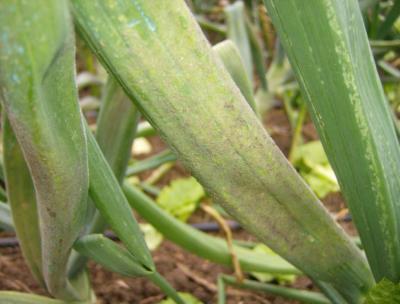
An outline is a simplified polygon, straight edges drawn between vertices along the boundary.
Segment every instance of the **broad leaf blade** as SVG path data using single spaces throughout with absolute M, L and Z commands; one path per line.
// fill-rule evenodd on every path
M 40 1 L 20 0 L 16 1 L 1 1 L 0 6 L 1 46 L 0 50 L 1 94 L 3 105 L 27 162 L 35 186 L 40 220 L 43 272 L 47 287 L 52 294 L 60 298 L 72 300 L 78 297 L 66 279 L 66 264 L 70 250 L 82 227 L 85 215 L 88 183 L 87 152 L 85 138 L 77 98 L 74 66 L 74 42 L 72 26 L 66 1 Z
M 72 7 L 81 32 L 107 69 L 111 72 L 146 117 L 169 144 L 178 157 L 200 182 L 211 197 L 218 202 L 247 229 L 259 237 L 276 252 L 315 278 L 330 282 L 348 296 L 358 298 L 361 289 L 368 288 L 372 282 L 368 268 L 360 252 L 344 234 L 290 165 L 265 131 L 224 68 L 215 56 L 183 1 L 179 0 L 165 1 L 119 1 L 117 5 L 102 1 L 74 1 Z
M 375 278 L 379 280 L 385 277 L 395 281 L 400 281 L 400 174 L 400 149 L 390 114 L 375 66 L 357 0 L 340 1 L 334 0 L 313 1 L 313 5 L 305 5 L 297 0 L 280 1 L 276 0 L 264 0 L 291 62 L 327 154 L 349 206 L 359 233 Z
M 12 130 L 8 120 L 3 113 L 3 118 L 2 122 L 4 154 L 3 155 L 4 160 L 5 178 L 7 190 L 7 195 L 9 199 L 9 204 L 12 214 L 15 229 L 23 255 L 31 271 L 37 280 L 42 284 L 44 283 L 42 271 L 41 242 L 38 214 L 34 187 L 30 173 L 18 143 Z

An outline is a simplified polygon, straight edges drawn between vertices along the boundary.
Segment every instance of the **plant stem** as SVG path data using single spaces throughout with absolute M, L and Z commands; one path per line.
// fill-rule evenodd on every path
M 159 168 L 152 172 L 152 173 L 145 181 L 146 184 L 151 185 L 155 184 L 156 183 L 174 166 L 175 162 L 176 161 L 172 161 L 165 163 L 159 167 Z
M 400 47 L 400 40 L 370 40 L 370 43 L 371 47 L 376 48 L 385 48 L 396 47 Z
M 174 161 L 177 159 L 174 153 L 167 149 L 161 152 L 160 153 L 148 158 L 137 162 L 127 168 L 126 175 L 128 177 L 133 175 L 137 175 L 137 174 L 147 170 L 155 168 L 168 162 Z
M 166 281 L 164 277 L 159 274 L 158 272 L 155 272 L 150 275 L 146 277 L 150 280 L 161 289 L 161 291 L 172 299 L 178 304 L 185 304 L 185 303 L 177 293 L 173 287 Z
M 245 280 L 241 283 L 237 282 L 235 278 L 231 276 L 225 275 L 220 275 L 225 283 L 239 288 L 248 289 L 265 292 L 283 297 L 300 301 L 307 303 L 320 304 L 330 304 L 331 302 L 323 295 L 319 293 L 308 291 L 302 290 L 298 290 L 291 288 L 281 286 L 267 283 L 263 283 L 255 281 L 249 280 Z
M 226 26 L 210 21 L 204 17 L 197 14 L 196 19 L 199 24 L 203 29 L 208 30 L 215 32 L 224 36 L 226 36 L 227 32 Z
M 218 296 L 218 304 L 225 304 L 226 302 L 225 281 L 224 283 L 223 276 L 219 275 L 217 280 Z
M 293 163 L 293 160 L 295 153 L 296 148 L 301 140 L 302 136 L 302 130 L 304 121 L 307 113 L 307 109 L 305 103 L 302 103 L 300 107 L 299 114 L 298 112 L 296 124 L 293 134 L 292 141 L 288 158 L 291 163 Z
M 201 257 L 223 265 L 231 266 L 231 255 L 226 244 L 225 240 L 211 236 L 196 229 L 174 218 L 163 210 L 149 197 L 136 188 L 124 183 L 123 189 L 127 199 L 133 209 L 139 213 L 141 217 L 151 224 L 167 238 L 179 246 Z M 234 245 L 235 250 L 242 268 L 245 271 L 267 272 L 272 273 L 299 274 L 299 271 L 278 256 L 272 256 L 256 253 L 250 250 Z

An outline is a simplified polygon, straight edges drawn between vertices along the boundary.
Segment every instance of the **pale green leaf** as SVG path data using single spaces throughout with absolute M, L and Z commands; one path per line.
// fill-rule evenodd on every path
M 254 97 L 253 92 L 253 88 L 252 84 L 247 76 L 244 64 L 237 47 L 231 40 L 226 40 L 219 43 L 214 46 L 213 49 L 218 55 L 221 59 L 225 67 L 231 76 L 233 80 L 238 87 L 248 103 L 257 114 L 257 106 Z
M 92 304 L 91 301 L 83 301 L 85 302 L 77 301 L 68 301 L 68 302 L 38 295 L 19 292 L 9 291 L 0 291 L 0 303 L 7 304 L 63 304 Z
M 226 6 L 225 11 L 226 18 L 227 24 L 227 37 L 234 42 L 240 52 L 240 56 L 243 61 L 247 76 L 251 84 L 253 80 L 253 64 L 252 53 L 248 33 L 246 28 L 245 11 L 245 7 L 243 1 L 237 1 L 230 5 Z
M 9 212 L 11 212 L 16 233 L 22 253 L 29 268 L 37 281 L 44 286 L 44 280 L 42 270 L 41 238 L 40 236 L 38 212 L 35 191 L 30 173 L 17 140 L 12 130 L 8 119 L 3 115 L 2 125 L 3 137 L 3 154 L 5 174 L 5 179 L 7 191 Z
M 124 192 L 131 206 L 141 215 L 141 217 L 150 223 L 168 239 L 185 249 L 201 257 L 223 265 L 232 266 L 231 255 L 225 239 L 215 237 L 202 232 L 188 225 L 169 214 L 158 206 L 152 199 L 136 188 L 124 183 Z M 274 273 L 297 274 L 302 273 L 280 257 L 256 253 L 246 248 L 238 246 L 234 246 L 239 261 L 243 270 L 248 271 L 258 271 Z
M 197 204 L 205 195 L 203 187 L 198 183 L 194 177 L 190 177 L 188 178 L 182 178 L 173 180 L 170 185 L 163 188 L 161 192 L 157 198 L 157 202 L 159 206 L 172 215 L 177 218 L 185 222 L 196 209 Z
M 330 165 L 322 145 L 320 141 L 313 141 L 296 147 L 293 156 L 293 163 L 303 177 L 310 186 L 313 191 L 321 198 L 325 197 L 328 193 L 340 191 L 340 189 L 334 172 Z
M 66 266 L 71 247 L 81 231 L 85 218 L 88 189 L 88 167 L 86 143 L 79 107 L 75 79 L 75 51 L 73 26 L 66 0 L 51 1 L 43 0 L 20 0 L 16 1 L 0 1 L 0 49 L 1 97 L 3 106 L 27 163 L 35 189 L 40 223 L 43 275 L 49 292 L 54 296 L 67 300 L 79 300 L 79 295 L 69 283 L 66 276 Z
M 394 283 L 386 279 L 384 279 L 381 281 L 369 291 L 369 292 L 364 303 L 367 304 L 396 304 L 400 303 L 400 283 Z
M 145 223 L 141 224 L 139 224 L 141 231 L 143 232 L 145 241 L 150 251 L 151 250 L 152 251 L 158 248 L 158 246 L 162 243 L 163 239 L 163 235 L 155 229 L 152 225 Z
M 1 229 L 13 231 L 15 228 L 13 222 L 10 208 L 8 204 L 1 202 L 0 203 L 0 227 Z
M 274 280 L 277 280 L 280 284 L 287 283 L 293 283 L 297 277 L 296 275 L 280 274 L 273 274 L 262 272 L 263 273 L 257 272 L 251 272 L 251 275 L 255 277 L 258 280 L 262 282 L 270 282 Z M 267 255 L 273 256 L 277 256 L 277 254 L 270 249 L 270 248 L 263 244 L 257 244 L 252 250 L 257 253 L 261 253 Z
M 180 292 L 178 293 L 185 302 L 187 304 L 203 304 L 203 302 L 202 302 L 192 295 L 188 293 Z M 157 304 L 175 304 L 175 302 L 170 298 L 167 299 L 162 301 Z
M 152 274 L 152 271 L 143 267 L 140 263 L 138 263 L 134 256 L 130 254 L 127 250 L 104 236 L 100 234 L 92 234 L 83 237 L 77 240 L 74 245 L 74 249 L 98 263 L 102 265 L 109 270 L 129 277 L 144 276 Z
M 101 62 L 120 84 L 183 164 L 203 186 L 212 199 L 223 206 L 227 212 L 274 250 L 308 274 L 331 283 L 338 289 L 357 298 L 372 284 L 372 278 L 364 258 L 361 253 L 337 225 L 312 192 L 301 179 L 272 141 L 206 40 L 193 16 L 182 0 L 118 1 L 118 5 L 100 0 L 86 1 L 72 0 L 72 5 L 77 27 Z M 320 248 L 324 248 L 324 254 L 320 254 Z

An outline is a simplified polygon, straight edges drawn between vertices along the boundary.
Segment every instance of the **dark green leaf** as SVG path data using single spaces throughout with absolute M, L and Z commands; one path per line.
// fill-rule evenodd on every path
M 265 0 L 266 6 L 287 53 L 324 147 L 359 232 L 370 265 L 377 281 L 385 277 L 395 281 L 400 281 L 400 174 L 400 148 L 384 94 L 375 65 L 357 0 L 333 0 L 313 1 L 313 5 L 305 5 L 297 0 Z

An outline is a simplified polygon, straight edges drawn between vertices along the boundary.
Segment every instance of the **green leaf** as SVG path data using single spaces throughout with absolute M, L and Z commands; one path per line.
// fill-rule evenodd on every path
M 202 187 L 196 180 L 193 176 L 188 178 L 182 178 L 173 180 L 169 186 L 165 186 L 157 198 L 158 205 L 170 214 L 179 219 L 185 222 L 190 216 L 197 208 L 197 204 L 205 195 L 204 189 Z
M 66 279 L 66 264 L 73 243 L 79 235 L 85 218 L 88 187 L 88 168 L 86 142 L 79 107 L 75 79 L 75 57 L 74 34 L 67 1 L 63 0 L 55 1 L 37 0 L 0 1 L 0 18 L 1 46 L 0 50 L 1 96 L 3 106 L 20 146 L 30 171 L 35 188 L 40 221 L 43 272 L 47 287 L 51 294 L 62 299 L 75 300 L 80 297 Z
M 391 117 L 373 58 L 359 6 L 357 0 L 326 0 L 316 1 L 311 5 L 304 5 L 297 0 L 264 0 L 267 8 L 291 63 L 327 155 L 335 172 L 359 233 L 371 268 L 376 280 L 380 280 L 385 277 L 397 282 L 400 278 L 400 199 L 400 149 Z
M 157 167 L 163 164 L 169 162 L 174 161 L 176 160 L 176 156 L 169 150 L 165 150 L 153 156 L 140 161 L 138 161 L 129 166 L 126 171 L 126 176 L 130 176 L 135 175 L 146 170 L 152 169 Z
M 297 277 L 296 275 L 278 274 L 274 274 L 255 272 L 251 272 L 251 275 L 255 277 L 258 280 L 262 282 L 270 282 L 274 280 L 277 280 L 279 284 L 283 284 L 287 283 L 291 284 L 295 281 Z M 263 244 L 257 244 L 252 250 L 255 252 L 273 256 L 277 256 L 277 254 L 273 252 L 270 248 Z
M 6 193 L 6 191 L 2 188 L 4 187 L 0 187 L 0 200 L 3 201 L 7 201 L 8 199 Z
M 178 293 L 185 302 L 187 304 L 203 304 L 203 303 L 191 294 L 182 292 L 180 292 Z M 170 298 L 167 299 L 162 301 L 157 304 L 175 304 L 175 301 Z
M 227 36 L 237 47 L 240 53 L 245 68 L 246 74 L 251 84 L 253 80 L 253 63 L 252 54 L 249 37 L 246 28 L 245 11 L 245 7 L 242 1 L 237 1 L 233 4 L 229 5 L 225 7 L 225 13 L 227 25 Z
M 0 291 L 0 303 L 9 304 L 74 304 L 92 304 L 96 302 L 96 298 L 94 292 L 90 289 L 90 285 L 89 278 L 87 271 L 83 271 L 78 275 L 71 279 L 71 283 L 76 289 L 80 293 L 80 297 L 86 299 L 83 301 L 68 301 L 60 300 L 38 295 L 19 292 L 11 291 Z
M 91 304 L 91 301 L 66 301 L 58 300 L 47 297 L 32 294 L 10 291 L 0 291 L 0 302 L 6 304 L 39 304 L 37 303 L 44 304 Z
M 149 249 L 149 250 L 153 251 L 158 248 L 158 246 L 162 243 L 163 239 L 163 235 L 158 231 L 150 224 L 139 224 L 141 231 L 143 232 L 145 241 Z
M 9 121 L 3 113 L 2 127 L 3 135 L 3 154 L 5 174 L 5 179 L 9 203 L 8 207 L 12 215 L 16 233 L 23 256 L 28 266 L 35 278 L 40 284 L 44 285 L 44 280 L 42 270 L 41 238 L 40 234 L 38 212 L 35 191 L 30 173 L 17 140 L 11 128 Z
M 307 164 L 317 164 L 324 165 L 329 164 L 329 162 L 321 142 L 317 140 L 316 141 L 312 141 L 297 147 L 293 156 L 293 161 L 295 162 L 299 162 L 303 161 Z
M 137 124 L 139 120 L 139 112 L 126 95 L 114 78 L 110 76 L 107 83 L 102 100 L 101 108 L 97 122 L 96 139 L 103 153 L 119 182 L 123 180 L 128 162 L 131 156 L 131 151 L 132 141 L 135 136 Z
M 72 0 L 72 7 L 78 28 L 102 63 L 121 85 L 147 119 L 166 141 L 182 163 L 202 185 L 209 196 L 218 203 L 247 230 L 254 234 L 276 252 L 308 274 L 331 283 L 339 290 L 358 296 L 374 282 L 363 255 L 338 226 L 316 197 L 291 166 L 266 132 L 203 35 L 194 18 L 182 0 L 158 1 L 130 0 L 119 0 L 118 5 L 100 0 L 86 1 Z
M 132 256 L 145 268 L 154 270 L 154 264 L 150 253 L 147 247 L 137 222 L 117 180 L 108 164 L 97 143 L 94 137 L 87 126 L 86 127 L 88 142 L 89 162 L 90 182 L 89 193 L 101 215 L 124 244 Z
M 238 87 L 245 98 L 254 111 L 257 113 L 257 106 L 254 98 L 252 85 L 248 77 L 241 57 L 239 51 L 233 42 L 229 40 L 224 41 L 219 43 L 214 46 L 213 49 L 218 55 L 222 60 L 225 67 L 231 76 L 233 80 Z
M 84 236 L 77 240 L 74 245 L 74 249 L 103 266 L 109 270 L 129 277 L 146 276 L 152 273 L 152 272 L 145 268 L 139 263 L 136 260 L 126 249 L 118 245 L 101 234 L 92 234 L 90 235 Z
M 176 292 L 162 276 L 157 273 L 149 251 L 130 208 L 118 184 L 116 177 L 123 178 L 127 160 L 129 157 L 137 123 L 137 112 L 134 106 L 126 102 L 126 98 L 121 89 L 114 81 L 110 78 L 103 104 L 99 130 L 98 136 L 99 142 L 104 148 L 107 154 L 103 155 L 94 137 L 86 127 L 89 151 L 90 192 L 93 199 L 102 216 L 123 242 L 129 255 L 140 268 L 146 271 L 146 276 L 166 294 L 173 298 L 178 304 L 184 304 Z M 95 231 L 102 228 L 102 217 L 96 217 L 92 224 L 91 230 Z M 105 156 L 110 163 L 111 169 L 107 163 Z M 94 254 L 103 254 L 98 252 Z
M 387 279 L 384 279 L 381 281 L 369 291 L 364 303 L 367 304 L 395 304 L 400 303 L 400 284 L 396 284 L 392 282 Z
M 130 204 L 140 215 L 144 219 L 151 224 L 168 239 L 185 249 L 201 257 L 222 265 L 232 266 L 231 255 L 225 239 L 214 237 L 200 231 L 173 217 L 158 206 L 158 204 L 139 190 L 124 182 L 123 190 Z M 243 270 L 275 273 L 296 274 L 300 274 L 300 271 L 278 256 L 274 256 L 256 253 L 243 247 L 234 246 L 239 261 Z
M 239 288 L 248 289 L 260 292 L 264 292 L 275 295 L 290 299 L 296 300 L 303 303 L 318 304 L 327 304 L 332 303 L 325 296 L 320 293 L 306 290 L 298 290 L 293 288 L 276 285 L 277 284 L 262 283 L 252 280 L 243 280 L 243 282 L 238 282 L 236 278 L 234 277 L 222 274 L 220 277 L 224 283 Z
M 255 72 L 257 73 L 261 88 L 260 89 L 264 91 L 268 91 L 268 86 L 266 78 L 266 61 L 264 55 L 264 51 L 261 44 L 259 40 L 258 33 L 255 27 L 248 18 L 245 18 L 246 24 L 246 28 L 249 38 L 250 45 L 251 49 Z
M 132 275 L 143 273 L 167 295 L 174 299 L 179 304 L 184 304 L 176 292 L 162 276 L 156 272 L 151 256 L 134 217 L 118 184 L 117 177 L 123 178 L 131 148 L 137 123 L 137 112 L 134 106 L 126 102 L 126 98 L 117 84 L 113 80 L 109 79 L 104 100 L 98 134 L 99 142 L 104 148 L 106 155 L 102 154 L 96 141 L 86 125 L 86 129 L 88 138 L 90 179 L 90 192 L 101 215 L 94 217 L 91 227 L 87 231 L 101 231 L 104 226 L 104 218 L 114 231 L 124 243 L 128 250 L 122 249 L 104 239 L 97 237 L 84 238 L 80 249 L 85 251 L 95 259 L 116 271 L 128 271 Z M 75 259 L 71 261 L 70 273 L 74 274 L 85 264 L 85 260 L 75 254 Z M 134 264 L 128 266 L 130 258 Z M 110 164 L 111 168 L 105 160 L 105 155 Z
M 1 229 L 13 231 L 15 229 L 14 226 L 13 222 L 10 208 L 8 204 L 1 202 L 0 203 L 0 227 Z
M 40 303 L 45 304 L 69 304 L 67 303 L 73 304 L 73 302 L 67 302 L 59 300 L 52 299 L 47 297 L 30 294 L 17 292 L 7 291 L 0 291 L 0 301 L 1 303 L 12 304 L 36 304 Z
M 293 157 L 293 163 L 303 177 L 310 186 L 313 191 L 321 198 L 325 197 L 328 193 L 340 191 L 340 189 L 334 172 L 330 165 L 322 145 L 320 141 L 313 141 L 296 147 Z
M 385 18 L 384 22 L 379 26 L 377 38 L 381 39 L 385 38 L 390 31 L 394 24 L 395 24 L 396 20 L 400 20 L 399 15 L 400 17 L 400 3 L 399 1 L 395 1 L 389 12 Z
M 102 96 L 102 102 L 98 119 L 97 124 L 96 138 L 100 147 L 104 153 L 106 158 L 118 181 L 122 181 L 130 155 L 131 148 L 135 133 L 139 115 L 136 108 L 125 95 L 122 89 L 116 81 L 110 76 L 107 81 Z M 96 209 L 93 201 L 89 199 L 89 210 L 84 233 L 88 234 L 102 232 L 107 224 L 104 219 Z M 87 259 L 73 252 L 69 262 L 69 275 L 73 276 L 84 268 Z

